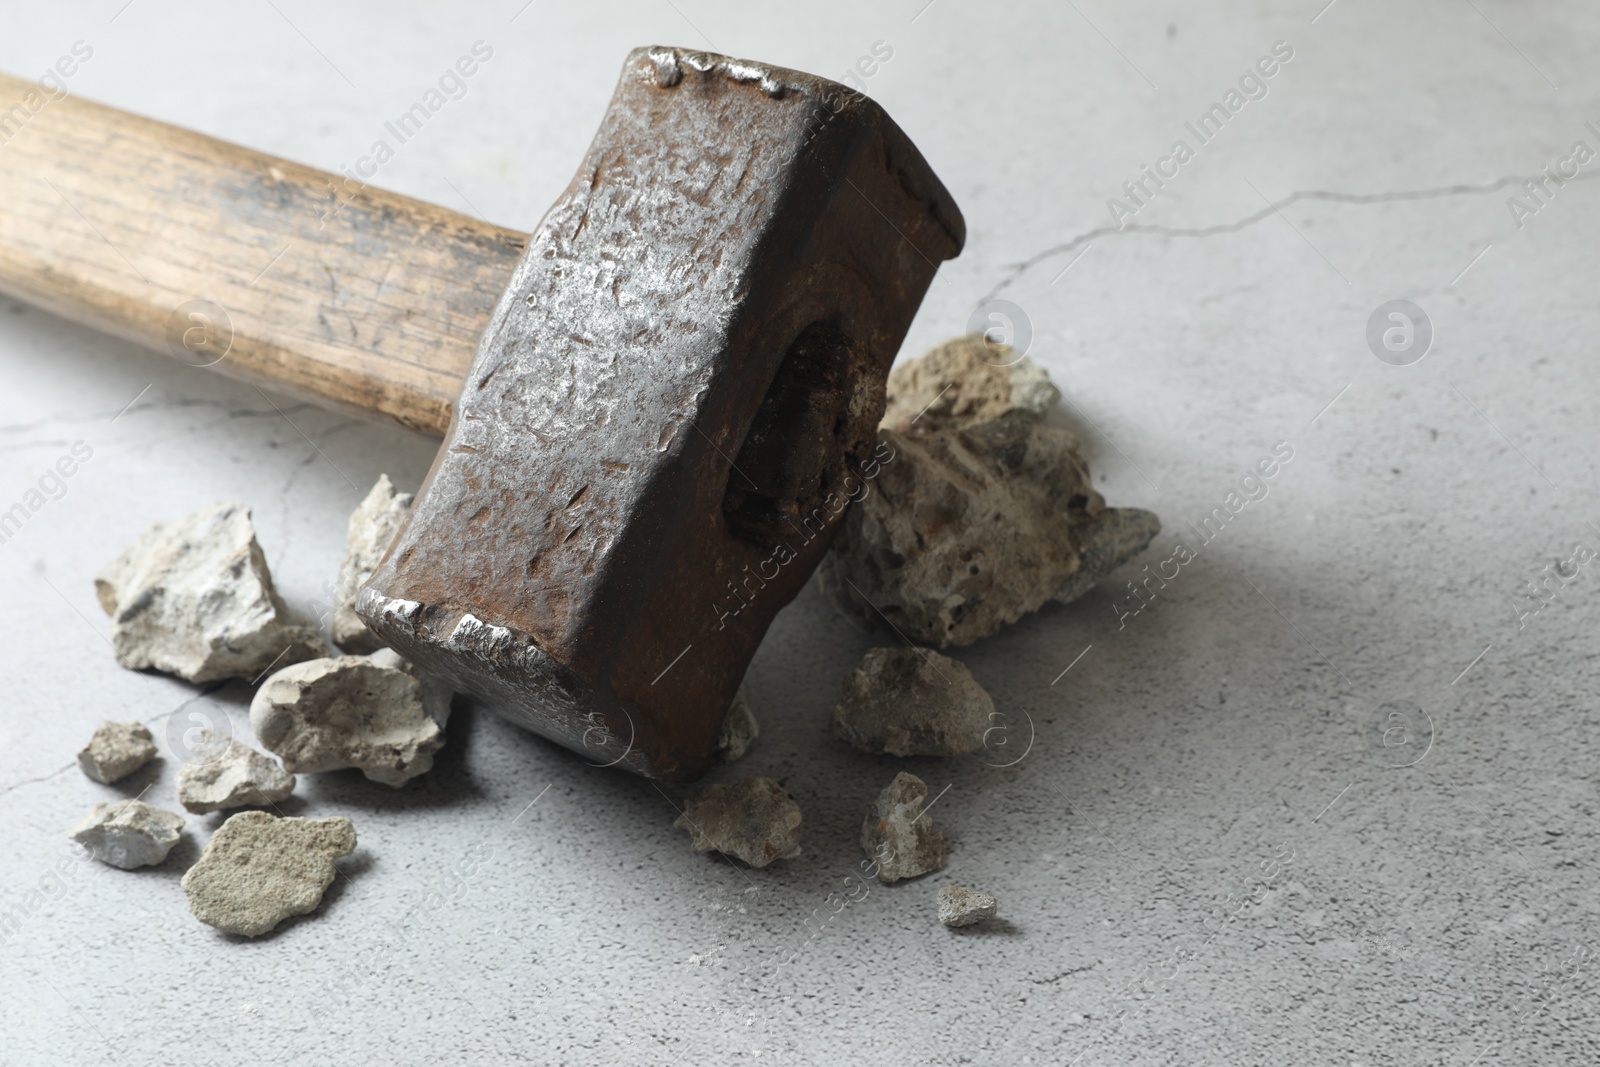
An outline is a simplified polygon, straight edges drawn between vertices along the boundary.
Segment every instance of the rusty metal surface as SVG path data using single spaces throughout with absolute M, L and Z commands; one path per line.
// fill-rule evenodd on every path
M 576 177 L 532 236 L 465 380 L 453 423 L 405 529 L 359 598 L 358 611 L 389 645 L 518 722 L 602 762 L 669 779 L 693 779 L 709 767 L 721 718 L 774 614 L 797 593 L 819 561 L 871 459 L 888 368 L 940 261 L 958 254 L 965 235 L 959 210 L 913 146 L 876 103 L 836 83 L 796 72 L 679 49 L 649 48 L 630 54 L 607 115 Z

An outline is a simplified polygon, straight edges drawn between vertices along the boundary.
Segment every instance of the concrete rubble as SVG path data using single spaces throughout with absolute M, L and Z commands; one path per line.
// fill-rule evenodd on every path
M 353 852 L 358 840 L 349 818 L 281 818 L 258 810 L 233 814 L 215 833 L 197 862 L 180 881 L 196 919 L 227 933 L 254 937 L 274 929 L 283 919 L 314 911 L 337 874 L 333 860 Z
M 389 648 L 367 655 L 317 659 L 288 667 L 270 676 L 253 698 L 250 713 L 252 728 L 259 743 L 282 759 L 285 770 L 294 773 L 320 772 L 355 767 L 371 780 L 397 787 L 431 769 L 435 752 L 444 746 L 452 693 L 441 681 L 415 675 L 410 664 Z
M 945 926 L 955 928 L 971 926 L 994 918 L 997 912 L 997 900 L 994 896 L 962 886 L 948 886 L 940 889 L 937 896 L 939 921 Z
M 722 762 L 727 763 L 742 758 L 755 738 L 759 736 L 759 725 L 748 704 L 745 689 L 741 685 L 730 706 L 719 735 L 718 750 Z
M 943 835 L 933 829 L 930 818 L 924 814 L 924 805 L 928 795 L 927 785 L 915 775 L 902 772 L 878 795 L 874 811 L 864 821 L 861 833 L 861 846 L 876 867 L 876 877 L 885 884 L 919 876 L 943 868 L 945 860 L 945 843 Z
M 831 734 L 865 753 L 901 756 L 956 756 L 977 752 L 983 745 L 985 732 L 995 725 L 995 704 L 964 664 L 938 653 L 918 648 L 880 648 L 870 650 L 845 682 L 831 715 Z
M 674 823 L 675 828 L 689 830 L 695 851 L 715 850 L 738 858 L 753 867 L 764 867 L 774 861 L 800 855 L 801 811 L 793 799 L 772 778 L 748 777 L 731 787 L 712 785 L 687 804 L 685 810 Z
M 338 574 L 335 590 L 331 629 L 332 642 L 347 654 L 369 654 L 384 646 L 365 625 L 353 609 L 356 592 L 378 566 L 408 516 L 414 494 L 398 492 L 386 474 L 381 474 L 376 484 L 351 516 L 348 524 L 346 553 Z
M 213 758 L 186 763 L 180 771 L 177 784 L 178 799 L 187 811 L 198 814 L 243 807 L 267 806 L 285 800 L 293 791 L 296 779 L 274 760 L 235 739 L 229 739 L 225 746 L 216 745 L 209 731 L 204 731 L 200 747 L 208 751 L 221 748 Z
M 87 815 L 67 833 L 70 838 L 88 849 L 98 861 L 125 870 L 162 864 L 181 835 L 185 820 L 180 816 L 133 798 L 116 802 L 94 804 Z
M 135 543 L 94 578 L 99 603 L 112 620 L 112 643 L 118 663 L 131 669 L 153 669 L 198 683 L 237 677 L 252 679 L 271 666 L 290 664 L 325 653 L 315 625 L 291 613 L 273 588 L 270 572 L 252 526 L 249 508 L 240 503 L 218 503 L 172 522 L 154 522 Z
M 94 780 L 109 784 L 120 780 L 146 764 L 158 754 L 150 732 L 144 725 L 136 721 L 126 722 L 103 721 L 77 756 L 77 763 L 84 774 Z
M 964 646 L 998 631 L 1054 599 L 1065 601 L 1080 596 L 1145 547 L 1161 528 L 1154 514 L 1137 509 L 1110 509 L 1093 487 L 1075 435 L 1045 419 L 1058 394 L 1039 369 L 1002 346 L 986 350 L 975 335 L 946 344 L 890 374 L 890 408 L 879 430 L 881 460 L 868 492 L 851 508 L 820 572 L 823 587 L 839 607 L 865 626 L 879 626 L 886 620 L 912 641 L 937 647 Z

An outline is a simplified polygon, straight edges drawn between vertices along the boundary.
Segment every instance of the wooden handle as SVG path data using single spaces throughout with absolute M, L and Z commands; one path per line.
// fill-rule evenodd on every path
M 510 277 L 527 237 L 442 208 L 76 98 L 49 100 L 37 85 L 0 75 L 0 292 L 196 364 L 327 406 L 390 420 L 419 431 L 442 436 L 479 336 Z

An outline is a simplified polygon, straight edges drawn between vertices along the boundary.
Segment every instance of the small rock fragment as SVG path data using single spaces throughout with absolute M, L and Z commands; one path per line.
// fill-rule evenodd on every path
M 335 859 L 353 852 L 358 838 L 348 818 L 281 818 L 262 811 L 248 811 L 233 815 L 216 831 L 197 863 L 183 876 L 181 883 L 195 918 L 224 932 L 254 937 L 269 931 L 285 918 L 313 911 L 336 876 Z
M 940 889 L 937 896 L 939 921 L 948 927 L 966 927 L 991 919 L 997 914 L 997 898 L 962 886 L 948 886 Z
M 759 734 L 759 726 L 748 704 L 745 689 L 741 686 L 735 696 L 724 720 L 719 737 L 718 750 L 722 762 L 731 762 L 743 757 L 751 743 Z
M 862 847 L 877 867 L 876 876 L 886 884 L 921 875 L 943 868 L 945 860 L 945 842 L 942 834 L 934 830 L 923 810 L 928 791 L 926 784 L 914 775 L 902 771 L 879 795 L 874 812 L 864 822 L 861 835 Z
M 905 434 L 913 427 L 930 430 L 997 418 L 1016 408 L 1040 415 L 1052 408 L 1061 397 L 1043 369 L 1005 345 L 991 344 L 978 332 L 954 338 L 911 361 L 894 368 L 888 378 L 886 411 L 880 425 Z
M 113 783 L 143 766 L 157 755 L 157 749 L 147 728 L 139 722 L 120 722 L 104 721 L 96 729 L 87 745 L 77 755 L 77 763 L 86 776 L 103 783 Z
M 185 764 L 178 777 L 177 790 L 179 801 L 189 812 L 199 814 L 234 808 L 274 804 L 287 798 L 295 787 L 295 777 L 283 770 L 277 762 L 231 737 L 216 757 Z M 215 746 L 210 730 L 204 730 L 201 735 L 200 750 L 208 751 Z
M 161 864 L 179 839 L 185 821 L 181 816 L 133 799 L 110 803 L 95 803 L 85 817 L 69 831 L 68 837 L 89 849 L 98 861 L 126 870 Z
M 846 681 L 831 716 L 832 735 L 867 753 L 900 756 L 955 756 L 975 752 L 983 746 L 985 731 L 993 726 L 994 703 L 963 663 L 929 650 L 916 648 L 870 649 Z
M 332 642 L 348 654 L 369 654 L 384 646 L 355 613 L 354 602 L 357 591 L 377 567 L 406 520 L 414 494 L 398 492 L 385 474 L 381 474 L 376 484 L 351 516 L 347 528 L 347 551 L 339 571 L 335 591 L 331 630 Z
M 112 619 L 112 642 L 118 663 L 132 669 L 155 669 L 196 683 L 235 677 L 251 679 L 273 664 L 289 664 L 324 654 L 315 625 L 291 613 L 273 588 L 270 572 L 253 530 L 248 506 L 222 502 L 171 523 L 157 522 L 144 531 L 133 545 L 94 578 L 100 605 Z
M 691 832 L 695 851 L 715 850 L 737 857 L 753 867 L 763 867 L 778 859 L 792 858 L 801 854 L 800 842 L 801 812 L 794 800 L 772 778 L 748 777 L 731 787 L 712 785 L 690 802 L 673 826 Z
M 386 647 L 368 656 L 346 656 L 318 659 L 287 667 L 268 678 L 251 702 L 251 725 L 260 744 L 281 758 L 285 769 L 293 773 L 329 771 L 350 767 L 360 768 L 367 778 L 396 787 L 431 769 L 434 755 L 444 744 L 452 693 L 441 681 L 414 675 L 410 664 Z

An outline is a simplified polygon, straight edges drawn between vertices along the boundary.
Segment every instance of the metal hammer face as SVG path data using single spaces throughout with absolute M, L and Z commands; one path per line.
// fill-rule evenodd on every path
M 800 589 L 822 557 L 848 502 L 870 479 L 887 371 L 940 261 L 959 254 L 965 230 L 958 208 L 912 144 L 876 103 L 827 79 L 702 53 L 658 47 L 633 51 L 581 170 L 533 235 L 468 370 L 450 429 L 404 529 L 358 598 L 357 612 L 394 649 L 516 722 L 588 756 L 650 776 L 689 781 L 711 766 L 724 714 L 772 618 Z

